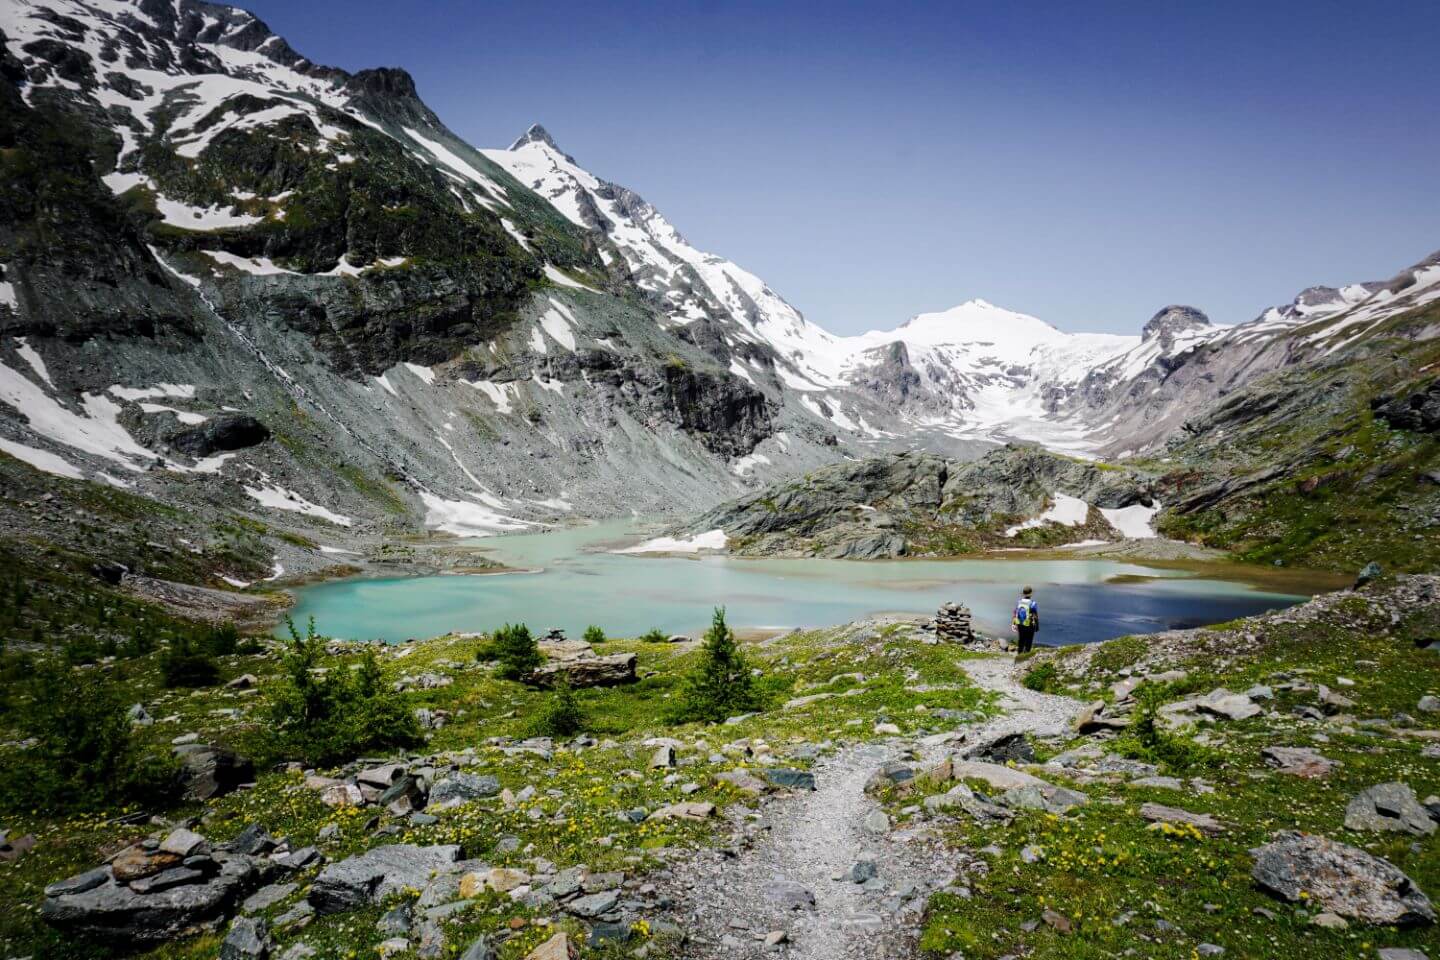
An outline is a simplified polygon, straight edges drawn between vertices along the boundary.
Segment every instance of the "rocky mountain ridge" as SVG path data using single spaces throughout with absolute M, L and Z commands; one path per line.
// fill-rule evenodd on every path
M 107 485 L 147 501 L 183 505 L 201 554 L 220 548 L 214 525 L 241 514 L 266 529 L 273 553 L 226 562 L 213 573 L 234 582 L 328 567 L 349 539 L 428 529 L 469 536 L 542 527 L 570 517 L 662 512 L 712 503 L 827 462 L 918 447 L 963 460 L 1014 438 L 1088 456 L 1154 451 L 1198 412 L 1259 376 L 1368 339 L 1392 317 L 1440 293 L 1434 258 L 1388 283 L 1314 289 L 1238 328 L 1212 328 L 1191 308 L 1162 310 L 1141 338 L 1074 334 L 979 300 L 856 337 L 835 337 L 809 321 L 754 274 L 694 247 L 639 194 L 586 172 L 538 126 L 504 150 L 476 150 L 446 129 L 402 70 L 343 71 L 313 64 L 245 11 L 189 0 L 40 0 L 0 10 L 0 144 L 6 148 L 0 203 L 0 450 L 0 467 Z

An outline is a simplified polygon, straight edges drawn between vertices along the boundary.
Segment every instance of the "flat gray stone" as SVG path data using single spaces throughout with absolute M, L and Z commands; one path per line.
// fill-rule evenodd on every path
M 453 872 L 461 850 L 456 844 L 424 847 L 407 844 L 393 844 L 374 848 L 364 853 L 326 866 L 315 879 L 308 898 L 319 914 L 336 913 L 379 901 L 406 888 L 423 889 L 435 874 Z

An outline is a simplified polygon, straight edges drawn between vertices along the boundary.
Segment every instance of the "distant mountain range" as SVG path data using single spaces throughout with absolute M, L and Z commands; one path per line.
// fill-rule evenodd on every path
M 962 458 L 1014 439 L 1091 457 L 1155 451 L 1197 412 L 1253 378 L 1363 340 L 1392 316 L 1440 296 L 1440 265 L 1432 258 L 1387 282 L 1311 288 L 1240 327 L 1216 328 L 1194 307 L 1165 307 L 1135 337 L 1065 333 L 1038 319 L 977 300 L 857 337 L 838 337 L 811 322 L 752 272 L 694 247 L 638 193 L 590 174 L 537 125 L 505 150 L 476 150 L 448 130 L 400 69 L 349 72 L 313 64 L 246 11 L 190 0 L 36 0 L 0 6 L 0 450 L 48 475 L 93 481 L 218 517 L 247 512 L 274 527 L 350 531 L 427 528 L 478 534 L 529 528 L 569 516 L 660 512 L 716 502 L 767 481 L 842 458 L 919 447 Z M 303 568 L 316 552 L 280 545 L 277 562 Z

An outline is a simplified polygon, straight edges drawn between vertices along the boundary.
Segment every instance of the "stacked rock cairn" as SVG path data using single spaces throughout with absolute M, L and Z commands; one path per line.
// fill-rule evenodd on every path
M 938 637 L 942 640 L 965 643 L 971 643 L 975 638 L 972 626 L 972 618 L 970 609 L 962 604 L 947 602 L 937 612 L 935 619 L 935 630 Z

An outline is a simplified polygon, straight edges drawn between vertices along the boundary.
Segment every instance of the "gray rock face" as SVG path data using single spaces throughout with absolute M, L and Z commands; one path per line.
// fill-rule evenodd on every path
M 1011 809 L 1043 811 L 1057 815 L 1062 815 L 1077 807 L 1088 803 L 1088 795 L 1063 787 L 1047 784 L 1030 784 L 1009 789 L 997 800 L 1000 804 Z
M 1283 773 L 1304 778 L 1320 778 L 1329 774 L 1339 763 L 1324 756 L 1312 748 L 1278 747 L 1267 747 L 1262 750 L 1262 755 L 1267 762 Z
M 1023 732 L 1016 732 L 996 737 L 975 745 L 965 750 L 962 755 L 964 759 L 1004 764 L 1009 762 L 1024 763 L 1032 763 L 1036 761 L 1036 756 L 1033 748 Z
M 536 669 L 527 679 L 529 683 L 544 688 L 552 688 L 560 677 L 565 677 L 573 689 L 622 685 L 636 682 L 638 678 L 636 672 L 637 656 L 633 653 L 618 653 L 611 655 L 549 662 Z
M 436 873 L 453 872 L 461 850 L 453 845 L 423 847 L 407 844 L 394 844 L 374 848 L 362 854 L 328 865 L 315 879 L 308 899 L 319 913 L 328 914 L 356 908 L 369 903 L 377 903 L 389 895 L 408 887 L 422 890 Z
M 1198 309 L 1190 306 L 1178 305 L 1171 305 L 1160 309 L 1142 328 L 1142 341 L 1158 339 L 1164 351 L 1169 352 L 1172 348 L 1176 335 L 1183 332 L 1204 329 L 1212 326 L 1208 316 Z
M 731 551 L 744 555 L 786 555 L 868 559 L 945 551 L 925 530 L 944 528 L 997 537 L 1014 520 L 1039 516 L 1057 492 L 1078 497 L 1098 507 L 1122 507 L 1148 501 L 1148 480 L 1129 471 L 1101 470 L 1092 464 L 1068 460 L 1034 448 L 1017 446 L 995 451 L 975 462 L 961 463 L 929 454 L 909 453 L 825 467 L 709 510 L 676 532 L 687 537 L 719 527 L 732 539 Z M 1085 536 L 1078 526 L 1074 538 Z M 922 531 L 907 536 L 901 530 Z
M 1406 875 L 1388 862 L 1362 850 L 1320 836 L 1289 832 L 1280 834 L 1274 842 L 1251 851 L 1255 858 L 1252 876 L 1263 889 L 1292 902 L 1299 902 L 1303 890 L 1317 906 L 1349 919 L 1371 924 L 1415 925 L 1433 923 L 1436 915 L 1429 899 Z
M 100 938 L 114 938 L 137 944 L 162 943 L 194 932 L 222 920 L 243 894 L 259 882 L 261 871 L 254 860 L 239 856 L 225 858 L 211 874 L 179 867 L 186 875 L 180 883 L 150 883 L 143 893 L 106 875 L 96 884 L 101 871 L 92 871 L 53 886 L 40 908 L 43 920 L 60 929 Z
M 793 789 L 816 790 L 816 782 L 814 774 L 810 771 L 787 768 L 772 768 L 764 771 L 765 778 L 773 785 L 777 787 Z
M 1440 378 L 1436 378 L 1417 390 L 1398 397 L 1382 396 L 1372 401 L 1372 408 L 1375 415 L 1398 429 L 1429 433 L 1440 432 Z
M 612 890 L 582 896 L 570 901 L 565 905 L 565 909 L 574 915 L 586 918 L 594 918 L 602 916 L 615 908 L 619 902 L 619 893 Z
M 1217 836 L 1225 831 L 1225 827 L 1211 815 L 1192 812 L 1156 803 L 1145 803 L 1140 810 L 1141 817 L 1154 824 L 1164 823 L 1190 826 L 1209 836 Z
M 429 806 L 433 808 L 444 809 L 477 799 L 494 796 L 500 793 L 501 787 L 499 780 L 495 776 L 461 773 L 450 775 L 436 783 L 431 789 L 429 796 Z
M 205 800 L 231 792 L 241 784 L 253 782 L 255 775 L 253 762 L 226 748 L 211 744 L 194 743 L 176 746 L 173 751 L 181 766 L 182 784 L 188 799 Z
M 267 427 L 252 416 L 241 414 L 230 414 L 212 418 L 200 425 L 171 435 L 168 439 L 171 445 L 190 456 L 197 458 L 208 457 L 216 453 L 233 451 L 252 447 L 269 439 L 271 433 Z
M 1417 836 L 1427 836 L 1435 832 L 1436 824 L 1426 807 L 1421 804 L 1413 790 L 1408 785 L 1397 782 L 1389 782 L 1370 787 L 1353 798 L 1346 808 L 1345 827 L 1354 830 L 1402 832 Z
M 240 918 L 235 921 L 222 944 L 218 960 L 262 960 L 270 953 L 271 945 L 267 928 L 263 921 L 247 918 Z

